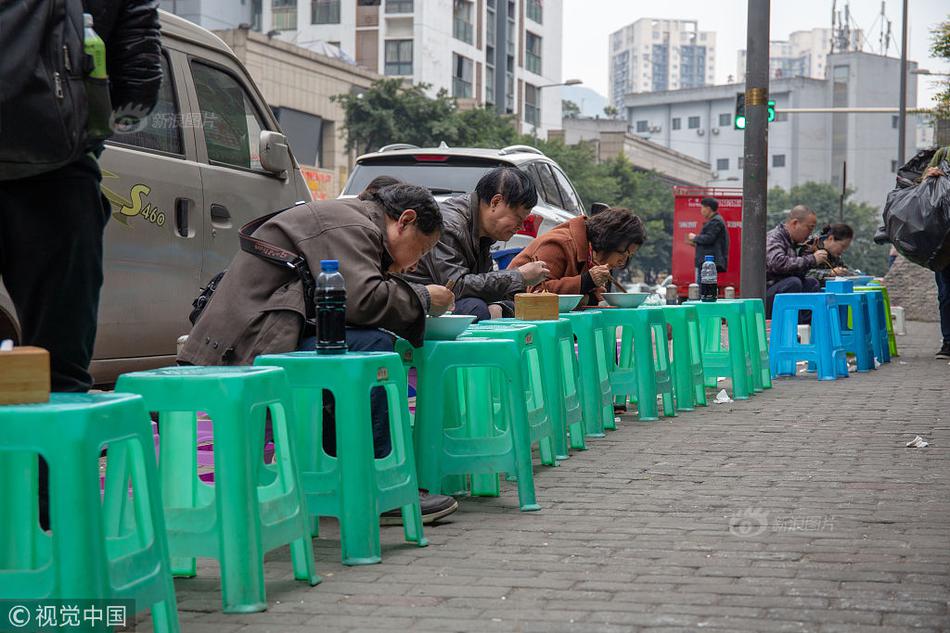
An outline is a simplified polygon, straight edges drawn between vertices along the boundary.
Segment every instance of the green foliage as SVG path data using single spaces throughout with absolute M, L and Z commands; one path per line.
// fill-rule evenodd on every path
M 562 104 L 561 108 L 562 112 L 562 116 L 566 118 L 575 118 L 579 117 L 581 112 L 580 108 L 574 101 L 568 100 L 562 100 Z
M 881 220 L 880 211 L 870 204 L 849 200 L 855 191 L 847 190 L 842 215 L 840 211 L 840 191 L 828 183 L 806 182 L 787 191 L 779 187 L 772 188 L 768 194 L 768 227 L 771 228 L 784 221 L 788 210 L 797 204 L 803 204 L 815 211 L 818 218 L 818 228 L 831 223 L 843 222 L 851 226 L 855 233 L 855 237 L 849 250 L 844 254 L 843 259 L 850 268 L 860 270 L 868 274 L 883 275 L 887 268 L 886 262 L 888 247 L 874 244 L 872 238 Z
M 945 59 L 950 59 L 950 18 L 935 27 L 931 34 L 931 52 L 933 56 Z M 935 97 L 937 104 L 937 116 L 940 118 L 950 118 L 950 81 L 943 79 L 941 90 Z

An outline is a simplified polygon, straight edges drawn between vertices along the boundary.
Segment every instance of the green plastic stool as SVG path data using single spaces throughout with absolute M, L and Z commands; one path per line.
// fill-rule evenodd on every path
M 287 375 L 298 416 L 294 431 L 301 456 L 301 481 L 309 512 L 313 516 L 331 516 L 339 519 L 342 562 L 346 565 L 376 564 L 381 561 L 379 514 L 395 508 L 401 509 L 406 540 L 425 547 L 419 500 L 419 493 L 409 420 L 406 374 L 399 355 L 391 352 L 352 352 L 336 355 L 321 355 L 309 351 L 259 356 L 254 365 L 282 367 Z M 387 397 L 392 451 L 385 457 L 376 460 L 374 453 L 369 392 L 375 387 L 383 387 Z M 336 458 L 323 451 L 323 389 L 334 396 L 336 423 Z
M 673 357 L 672 368 L 676 400 L 675 405 L 678 410 L 691 411 L 697 406 L 707 406 L 698 311 L 694 306 L 688 305 L 662 306 L 665 319 L 671 328 Z
M 0 538 L 0 595 L 5 599 L 60 599 L 133 600 L 138 609 L 150 608 L 155 632 L 176 633 L 180 630 L 159 489 L 151 425 L 141 398 L 126 394 L 53 394 L 48 403 L 0 406 Z M 48 462 L 51 533 L 44 533 L 38 525 L 38 453 Z M 100 491 L 99 455 L 104 446 L 108 451 L 105 492 Z M 135 497 L 129 496 L 129 480 Z
M 718 387 L 718 378 L 723 375 L 732 379 L 733 398 L 737 400 L 748 399 L 754 391 L 754 382 L 751 356 L 748 343 L 749 339 L 747 311 L 742 302 L 723 300 L 712 302 L 691 301 L 686 304 L 697 307 L 701 326 L 704 373 L 707 387 Z M 721 343 L 723 322 L 727 324 L 729 349 L 723 352 Z
M 883 298 L 885 313 L 885 322 L 888 335 L 888 344 L 890 356 L 895 357 L 899 356 L 896 343 L 896 339 L 891 311 L 891 306 L 888 293 L 887 288 L 882 285 L 873 285 L 869 286 L 862 286 L 853 288 L 855 292 L 880 292 Z
M 662 307 L 641 307 L 633 309 L 614 308 L 602 311 L 611 327 L 621 327 L 621 348 L 617 372 L 623 372 L 617 383 L 615 394 L 638 404 L 638 418 L 642 421 L 658 420 L 657 396 L 662 398 L 664 416 L 674 417 L 676 413 L 673 397 L 673 385 L 667 335 L 667 324 Z
M 459 338 L 484 338 L 510 340 L 516 344 L 521 355 L 521 365 L 523 369 L 524 400 L 532 445 L 538 442 L 542 465 L 557 466 L 555 447 L 554 428 L 550 411 L 554 408 L 552 404 L 558 396 L 548 392 L 543 377 L 545 364 L 549 372 L 556 372 L 558 361 L 557 356 L 544 355 L 540 343 L 541 332 L 535 324 L 498 323 L 494 320 L 471 325 Z M 491 381 L 474 383 L 475 393 L 490 394 L 493 401 L 499 394 L 498 389 L 491 389 Z M 474 423 L 483 423 L 486 418 L 477 418 Z M 492 372 L 497 380 L 501 376 L 496 372 Z
M 614 425 L 613 403 L 608 365 L 608 357 L 605 353 L 606 346 L 602 313 L 598 310 L 585 310 L 566 313 L 560 315 L 570 322 L 577 344 L 577 353 L 580 379 L 578 383 L 581 402 L 582 415 L 586 436 L 591 437 L 605 437 L 605 429 Z
M 540 510 L 536 501 L 531 458 L 531 436 L 526 413 L 521 351 L 514 341 L 495 338 L 468 337 L 450 341 L 427 341 L 417 350 L 403 340 L 397 340 L 396 348 L 406 366 L 417 369 L 417 402 L 413 431 L 420 485 L 435 493 L 445 493 L 445 479 L 472 474 L 474 492 L 478 492 L 476 477 L 482 479 L 482 494 L 491 495 L 501 473 L 515 473 L 517 482 L 520 508 L 523 512 Z M 500 401 L 499 412 L 493 409 L 493 398 L 484 392 L 478 393 L 471 387 L 477 379 L 484 390 L 484 380 L 467 376 L 460 381 L 458 370 L 494 371 L 501 376 L 496 391 Z M 468 397 L 460 399 L 460 390 L 466 391 Z M 460 410 L 470 407 L 464 416 Z M 461 381 L 474 381 L 460 386 Z M 452 492 L 459 486 L 453 485 Z
M 314 559 L 303 495 L 299 484 L 290 421 L 295 417 L 284 372 L 274 368 L 179 366 L 120 375 L 115 390 L 139 394 L 144 398 L 146 410 L 159 412 L 159 464 L 173 573 L 180 576 L 195 576 L 197 556 L 220 560 L 223 609 L 229 613 L 248 613 L 267 609 L 263 565 L 264 553 L 289 543 L 295 578 L 316 586 L 320 581 L 314 570 Z M 215 477 L 214 486 L 199 481 L 197 467 L 197 429 L 196 412 L 205 411 L 213 421 Z M 273 468 L 268 469 L 262 461 L 266 415 L 269 410 L 274 434 L 275 451 Z
M 493 320 L 494 323 L 527 324 L 538 328 L 537 343 L 541 358 L 541 376 L 544 387 L 545 401 L 551 404 L 548 410 L 554 431 L 554 447 L 556 458 L 560 460 L 569 458 L 569 449 L 586 450 L 586 444 L 584 438 L 583 419 L 578 388 L 578 363 L 574 348 L 574 339 L 571 324 L 567 319 L 532 321 L 502 318 Z M 568 434 L 570 438 L 570 447 L 568 443 Z

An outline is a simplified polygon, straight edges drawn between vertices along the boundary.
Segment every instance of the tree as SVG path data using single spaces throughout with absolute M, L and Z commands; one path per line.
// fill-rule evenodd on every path
M 872 238 L 880 222 L 880 211 L 875 207 L 866 203 L 849 200 L 855 191 L 851 189 L 846 190 L 843 214 L 840 213 L 840 192 L 830 183 L 807 182 L 793 187 L 788 192 L 780 187 L 771 188 L 768 195 L 768 220 L 770 228 L 784 221 L 790 208 L 798 204 L 803 204 L 816 212 L 819 229 L 827 224 L 843 222 L 851 226 L 855 234 L 851 247 L 843 258 L 850 268 L 857 269 L 869 274 L 882 275 L 886 272 L 886 263 L 887 247 L 874 244 Z
M 614 118 L 619 115 L 619 111 L 617 107 L 610 105 L 606 105 L 603 110 L 605 115 L 610 118 Z
M 941 23 L 932 31 L 931 48 L 932 55 L 939 58 L 950 60 L 950 18 Z M 950 81 L 943 80 L 941 91 L 934 97 L 937 102 L 936 114 L 938 118 L 950 119 Z
M 562 99 L 562 117 L 571 119 L 579 117 L 581 112 L 580 108 L 574 101 Z

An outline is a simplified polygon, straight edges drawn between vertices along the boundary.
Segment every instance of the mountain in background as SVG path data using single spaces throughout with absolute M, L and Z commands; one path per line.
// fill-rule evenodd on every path
M 607 98 L 598 93 L 592 89 L 581 85 L 563 86 L 560 89 L 561 99 L 572 101 L 580 107 L 582 117 L 594 117 L 599 116 L 604 117 L 604 108 L 607 104 Z

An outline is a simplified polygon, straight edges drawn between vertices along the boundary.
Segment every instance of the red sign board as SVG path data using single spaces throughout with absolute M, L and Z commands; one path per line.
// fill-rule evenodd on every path
M 706 197 L 715 198 L 719 203 L 718 211 L 726 223 L 729 240 L 728 270 L 717 275 L 721 295 L 725 287 L 730 286 L 735 287 L 737 296 L 741 296 L 739 281 L 742 222 L 742 189 L 735 188 L 674 187 L 674 217 L 672 263 L 673 283 L 678 287 L 680 295 L 685 296 L 691 283 L 696 283 L 695 260 L 695 248 L 686 242 L 688 233 L 699 233 L 705 221 L 700 212 L 700 201 Z

